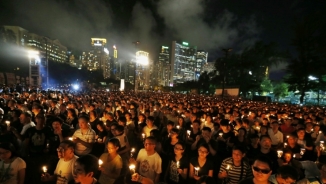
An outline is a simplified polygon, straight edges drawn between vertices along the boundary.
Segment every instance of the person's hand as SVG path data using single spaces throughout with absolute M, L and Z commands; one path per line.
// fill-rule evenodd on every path
M 226 171 L 222 171 L 220 174 L 221 179 L 222 178 L 224 178 L 228 177 L 228 175 Z
M 200 178 L 200 177 L 195 175 L 193 178 L 196 180 L 199 180 Z
M 210 136 L 207 136 L 203 137 L 207 144 L 210 140 Z
M 76 137 L 73 137 L 73 142 L 77 143 L 80 142 L 80 138 Z
M 200 139 L 201 138 L 200 135 L 197 135 L 196 137 L 196 141 L 197 143 Z
M 177 172 L 180 174 L 184 173 L 183 172 L 183 170 L 179 168 L 178 170 L 177 168 Z
M 47 182 L 50 181 L 50 177 L 51 177 L 49 173 L 43 173 L 41 177 L 41 181 L 43 182 Z
M 138 181 L 140 177 L 141 176 L 137 173 L 135 173 L 131 176 L 131 180 L 137 182 L 138 182 Z

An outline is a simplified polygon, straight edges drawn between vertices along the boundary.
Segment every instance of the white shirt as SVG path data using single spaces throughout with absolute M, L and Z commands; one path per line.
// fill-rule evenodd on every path
M 161 173 L 162 172 L 161 168 L 162 162 L 161 158 L 158 153 L 155 152 L 153 155 L 148 156 L 146 151 L 145 149 L 141 149 L 139 152 L 136 160 L 137 162 L 139 174 L 148 178 L 152 180 L 152 181 L 156 181 L 155 180 L 156 175 Z
M 31 122 L 24 125 L 20 134 L 23 135 L 24 135 L 28 128 L 29 129 L 31 127 L 37 126 L 34 124 L 35 123 L 31 121 Z
M 82 134 L 82 133 L 81 129 L 77 129 L 73 135 L 74 138 L 77 137 L 83 141 L 86 142 L 90 143 L 94 143 L 95 141 L 95 135 L 96 135 L 95 131 L 89 128 L 85 134 Z M 75 149 L 75 154 L 80 155 L 85 155 L 90 153 L 92 149 L 91 147 L 87 147 L 80 143 L 77 143 Z
M 147 126 L 146 125 L 143 129 L 143 133 L 145 133 L 146 137 L 149 137 L 150 135 L 150 131 L 154 129 L 158 129 L 157 128 L 154 124 L 152 128 L 150 128 Z
M 78 157 L 74 155 L 74 156 L 71 160 L 67 161 L 63 161 L 65 160 L 62 158 L 58 161 L 58 163 L 54 172 L 55 175 L 57 175 L 57 180 L 56 184 L 69 184 L 67 183 L 73 179 L 72 171 L 73 167 L 73 166 L 75 162 Z
M 278 145 L 279 143 L 283 143 L 283 133 L 282 133 L 279 131 L 276 132 L 278 133 L 274 133 L 272 129 L 270 129 L 269 128 L 268 133 L 272 141 L 272 145 Z
M 17 183 L 17 177 L 18 171 L 19 171 L 26 168 L 26 164 L 25 161 L 18 157 L 10 164 L 10 163 L 7 164 L 2 162 L 4 161 L 0 160 L 0 171 L 1 175 L 0 176 L 4 178 L 1 178 L 4 180 L 0 181 L 1 184 L 10 184 Z

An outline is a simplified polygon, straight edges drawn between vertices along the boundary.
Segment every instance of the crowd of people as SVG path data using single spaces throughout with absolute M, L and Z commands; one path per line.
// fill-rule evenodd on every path
M 326 111 L 324 107 L 295 105 L 246 101 L 239 99 L 221 99 L 215 96 L 203 95 L 151 92 L 144 93 L 95 91 L 86 93 L 74 93 L 55 91 L 15 93 L 3 92 L 0 97 L 0 184 L 26 184 L 50 183 L 65 184 L 72 183 L 91 184 L 95 183 L 106 184 L 140 183 L 147 184 L 159 183 L 176 184 L 194 183 L 207 184 L 215 183 L 228 184 L 261 184 L 326 183 L 326 125 Z

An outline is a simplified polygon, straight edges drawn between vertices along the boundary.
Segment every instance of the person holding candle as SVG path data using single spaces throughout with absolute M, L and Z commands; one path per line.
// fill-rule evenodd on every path
M 78 157 L 74 154 L 75 143 L 69 140 L 63 140 L 57 149 L 57 153 L 59 158 L 56 168 L 53 175 L 48 174 L 50 173 L 44 172 L 41 178 L 41 181 L 44 182 L 56 181 L 57 184 L 69 184 L 67 183 L 73 180 L 72 169 L 74 164 Z
M 223 179 L 223 183 L 226 184 L 233 184 L 237 183 L 243 179 L 248 177 L 252 177 L 251 167 L 250 166 L 248 162 L 244 160 L 245 155 L 246 155 L 245 151 L 245 147 L 239 145 L 235 145 L 232 150 L 232 157 L 231 157 L 224 159 L 222 163 L 219 171 L 218 176 L 219 179 Z
M 76 130 L 74 134 L 73 135 L 73 141 L 76 143 L 75 154 L 79 156 L 89 154 L 92 150 L 93 143 L 95 142 L 95 131 L 91 129 L 88 125 L 88 122 L 89 120 L 87 116 L 80 116 L 78 119 L 79 126 L 80 128 Z
M 300 176 L 300 178 L 302 178 L 304 177 L 303 168 L 301 164 L 298 160 L 293 158 L 294 155 L 293 154 L 291 150 L 289 149 L 284 149 L 281 158 L 278 159 L 278 163 L 280 167 L 285 165 L 289 165 L 294 167 L 297 172 Z
M 179 142 L 180 141 L 179 136 L 179 132 L 180 130 L 176 128 L 172 128 L 172 130 L 171 130 L 169 138 L 165 141 L 163 145 L 163 149 L 162 149 L 164 153 L 167 157 L 172 157 L 174 154 L 174 148 L 175 144 Z
M 165 181 L 170 184 L 183 184 L 186 182 L 188 171 L 189 162 L 187 158 L 184 156 L 185 148 L 186 150 L 185 144 L 179 142 L 174 145 L 174 157 L 172 157 L 169 159 L 169 163 L 167 169 L 165 173 Z
M 198 148 L 198 157 L 195 157 L 190 160 L 189 169 L 189 176 L 191 183 L 196 183 L 196 181 L 200 179 L 200 176 L 205 175 L 209 175 L 207 176 L 213 177 L 213 170 L 214 168 L 213 161 L 206 157 L 210 154 L 209 149 L 210 149 L 207 143 L 203 143 L 205 144 L 201 144 Z M 210 129 L 207 127 L 206 127 L 206 128 Z
M 145 138 L 144 145 L 144 149 L 141 149 L 138 154 L 136 161 L 132 158 L 129 160 L 131 164 L 135 164 L 137 166 L 136 171 L 137 172 L 141 175 L 152 180 L 152 181 L 156 183 L 159 182 L 160 175 L 162 171 L 161 166 L 162 166 L 162 162 L 161 158 L 157 152 L 155 150 L 156 141 L 154 137 L 149 136 Z
M 0 143 L 0 183 L 3 184 L 24 184 L 25 179 L 25 175 L 26 165 L 25 161 L 16 155 L 15 149 L 13 145 L 9 143 Z
M 103 162 L 99 169 L 101 172 L 101 174 L 99 178 L 99 182 L 105 184 L 113 184 L 120 175 L 122 167 L 123 167 L 123 163 L 122 159 L 118 153 L 119 147 L 120 149 L 120 144 L 119 139 L 115 138 L 111 138 L 108 143 L 107 145 L 108 153 L 104 153 L 100 156 L 100 160 L 104 161 Z

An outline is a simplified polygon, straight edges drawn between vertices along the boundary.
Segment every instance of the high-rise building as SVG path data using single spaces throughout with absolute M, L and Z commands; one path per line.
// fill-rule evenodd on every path
M 195 80 L 198 80 L 203 70 L 203 66 L 207 63 L 208 53 L 208 52 L 202 50 L 198 50 L 197 53 L 196 57 L 195 74 Z
M 17 26 L 3 26 L 5 30 L 9 30 L 13 32 L 15 36 L 16 40 L 16 44 L 19 46 L 25 47 L 26 49 L 31 50 L 39 51 L 43 58 L 45 58 L 47 54 L 48 59 L 54 61 L 64 63 L 68 62 L 67 49 L 67 47 L 61 44 L 59 40 L 55 39 L 54 40 L 47 37 L 43 36 L 33 33 L 31 33 L 27 30 Z
M 91 40 L 92 50 L 91 50 L 87 52 L 83 52 L 82 58 L 82 62 L 84 66 L 86 66 L 88 70 L 93 71 L 98 70 L 102 70 L 103 76 L 105 78 L 109 78 L 110 76 L 110 69 L 109 52 L 106 46 L 107 42 L 105 38 L 91 38 Z
M 171 67 L 170 54 L 170 48 L 167 46 L 161 46 L 159 56 L 158 63 L 155 64 L 155 65 L 157 72 L 158 85 L 163 86 L 168 86 L 173 83 L 172 66 Z
M 214 71 L 215 69 L 214 63 L 215 64 L 214 62 L 207 62 L 203 65 L 202 70 L 202 72 L 206 72 L 209 73 Z
M 197 80 L 196 79 L 196 65 L 197 47 L 195 46 L 191 46 L 186 42 L 178 43 L 175 41 L 173 41 L 172 44 L 170 58 L 171 63 L 171 67 L 173 67 L 170 77 L 174 81 L 170 82 L 169 86 L 173 86 L 178 83 L 183 83 L 187 81 Z

